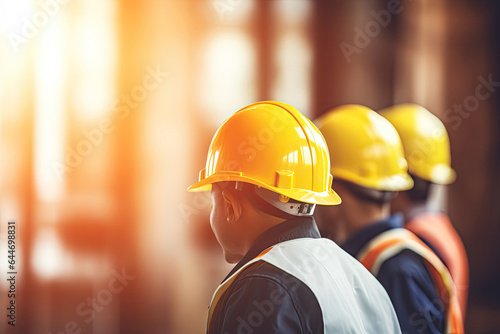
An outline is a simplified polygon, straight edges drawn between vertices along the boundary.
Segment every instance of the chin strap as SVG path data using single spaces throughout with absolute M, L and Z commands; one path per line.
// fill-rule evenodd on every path
M 255 199 L 253 195 L 257 195 L 259 202 L 264 202 L 283 213 L 296 217 L 307 216 L 312 216 L 314 212 L 316 204 L 300 202 L 285 196 L 279 194 L 259 186 L 247 184 L 254 189 L 250 189 L 249 198 L 250 200 Z M 236 181 L 235 189 L 242 191 L 243 189 L 243 182 Z M 263 211 L 275 215 L 277 215 L 266 211 L 275 211 L 273 210 L 266 210 L 265 207 L 268 205 L 264 205 L 264 209 Z M 258 205 L 259 209 L 263 207 L 262 205 Z

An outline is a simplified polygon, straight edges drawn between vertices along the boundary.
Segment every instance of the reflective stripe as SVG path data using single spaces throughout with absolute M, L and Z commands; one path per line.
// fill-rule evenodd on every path
M 409 230 L 429 243 L 439 254 L 443 259 L 448 268 L 454 282 L 457 288 L 457 294 L 463 315 L 465 315 L 467 300 L 469 280 L 469 270 L 467 256 L 464 246 L 460 237 L 455 230 L 450 220 L 447 215 L 440 212 L 426 212 L 416 216 L 405 225 L 405 228 Z
M 262 256 L 269 252 L 272 248 L 272 247 L 265 250 L 261 253 L 255 258 L 243 266 L 220 285 L 219 286 L 214 293 L 212 300 L 210 304 L 207 322 L 207 331 L 209 330 L 213 313 L 218 302 L 224 293 L 242 270 L 254 263 L 260 260 Z
M 438 294 L 446 309 L 447 327 L 447 333 L 464 333 L 462 317 L 455 286 L 451 277 L 446 267 L 436 255 L 413 233 L 403 228 L 396 228 L 380 234 L 369 242 L 361 251 L 358 256 L 358 260 L 377 277 L 380 268 L 385 261 L 405 250 L 411 250 L 423 258 L 434 282 Z
M 315 296 L 321 308 L 324 326 L 324 333 L 400 333 L 399 324 L 394 310 L 387 294 L 380 284 L 363 266 L 330 240 L 324 239 L 301 238 L 280 243 L 247 264 L 222 284 L 215 293 L 209 312 L 209 324 L 217 303 L 225 291 L 242 269 L 257 261 L 265 261 L 293 276 L 308 286 Z

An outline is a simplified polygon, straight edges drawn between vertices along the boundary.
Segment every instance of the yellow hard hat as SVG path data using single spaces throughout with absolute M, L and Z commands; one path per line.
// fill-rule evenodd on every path
M 269 101 L 252 104 L 238 111 L 224 122 L 213 137 L 209 150 L 205 169 L 200 170 L 199 181 L 188 188 L 189 191 L 210 191 L 212 183 L 224 181 L 240 181 L 256 185 L 280 194 L 280 199 L 286 203 L 287 197 L 301 202 L 324 205 L 335 205 L 341 202 L 340 198 L 331 188 L 333 178 L 330 172 L 329 153 L 324 138 L 314 124 L 293 107 L 284 103 Z
M 318 119 L 316 123 L 323 134 L 329 147 L 332 173 L 339 178 L 367 188 L 383 191 L 398 191 L 407 190 L 413 187 L 413 181 L 407 172 L 407 165 L 404 155 L 401 141 L 394 127 L 385 119 L 369 108 L 359 105 L 344 105 L 333 109 Z
M 439 184 L 450 184 L 456 179 L 456 172 L 451 168 L 450 145 L 449 138 L 445 127 L 440 120 L 426 109 L 416 104 L 400 104 L 383 110 L 379 113 L 389 120 L 397 130 L 402 140 L 409 171 L 413 174 L 425 180 Z

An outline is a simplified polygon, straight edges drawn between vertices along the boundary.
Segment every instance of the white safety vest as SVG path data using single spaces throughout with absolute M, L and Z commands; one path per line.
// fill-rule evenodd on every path
M 308 286 L 314 294 L 321 308 L 324 327 L 324 333 L 383 334 L 401 333 L 396 314 L 387 293 L 374 276 L 352 257 L 331 240 L 322 238 L 301 238 L 283 242 L 271 247 L 249 262 L 221 284 L 215 293 L 210 306 L 208 321 L 210 326 L 212 314 L 218 301 L 237 276 L 243 270 L 251 264 L 258 261 L 266 261 L 298 279 Z

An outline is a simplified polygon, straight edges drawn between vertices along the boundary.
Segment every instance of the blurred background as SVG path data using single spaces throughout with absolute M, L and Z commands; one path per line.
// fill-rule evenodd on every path
M 312 118 L 343 103 L 359 103 L 378 109 L 402 102 L 420 103 L 444 121 L 451 139 L 453 166 L 459 174 L 456 183 L 440 192 L 440 205 L 448 211 L 468 251 L 470 266 L 470 293 L 466 323 L 467 333 L 500 333 L 500 112 L 500 1 L 419 0 L 355 0 L 339 1 L 317 0 L 0 0 L 0 310 L 7 308 L 7 222 L 12 219 L 17 223 L 17 327 L 8 326 L 2 310 L 0 333 L 188 333 L 204 333 L 208 306 L 213 292 L 230 269 L 209 227 L 210 195 L 186 193 L 186 187 L 197 180 L 198 171 L 203 168 L 210 139 L 223 120 L 250 102 L 269 99 L 288 102 Z

